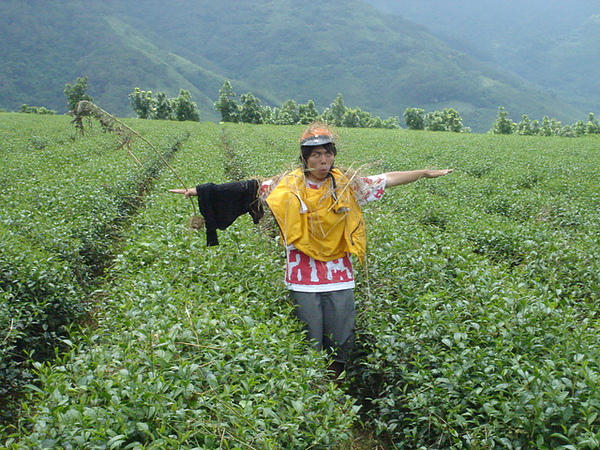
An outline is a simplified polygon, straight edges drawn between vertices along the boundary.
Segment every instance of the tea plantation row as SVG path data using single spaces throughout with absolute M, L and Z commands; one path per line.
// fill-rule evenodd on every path
M 370 256 L 360 275 L 360 347 L 349 375 L 349 391 L 362 407 L 362 417 L 398 448 L 597 448 L 600 444 L 598 377 L 599 346 L 597 317 L 600 294 L 600 220 L 597 175 L 600 161 L 596 137 L 583 140 L 531 138 L 513 136 L 463 135 L 341 129 L 339 163 L 369 173 L 426 167 L 455 168 L 453 175 L 390 190 L 383 201 L 365 207 L 370 230 Z M 229 135 L 250 174 L 275 173 L 296 157 L 293 142 L 279 134 L 289 131 L 270 128 L 230 128 Z M 261 140 L 271 162 L 259 157 Z
M 361 315 L 363 356 L 353 373 L 355 389 L 364 406 L 364 413 L 400 448 L 597 448 L 600 444 L 598 365 L 600 360 L 597 317 L 600 294 L 600 222 L 597 174 L 599 167 L 598 140 L 496 138 L 492 136 L 423 136 L 423 141 L 407 133 L 399 137 L 377 139 L 387 168 L 431 165 L 456 168 L 455 173 L 441 180 L 429 180 L 391 192 L 371 215 L 370 260 L 362 282 L 363 311 Z M 360 139 L 352 138 L 352 149 L 359 145 Z
M 135 212 L 119 230 L 119 238 L 113 242 L 111 263 L 104 268 L 102 280 L 94 279 L 93 292 L 80 295 L 93 301 L 93 322 L 88 328 L 61 340 L 69 349 L 50 364 L 35 364 L 37 382 L 31 384 L 29 400 L 16 427 L 4 429 L 6 448 L 331 448 L 350 441 L 356 415 L 353 400 L 327 381 L 323 356 L 307 349 L 280 282 L 281 257 L 276 242 L 251 228 L 241 219 L 220 248 L 206 249 L 203 234 L 189 232 L 185 226 L 193 211 L 184 199 L 168 193 L 166 189 L 180 186 L 173 173 L 163 171 Z M 177 124 L 161 132 L 186 132 L 186 138 L 171 161 L 180 176 L 191 182 L 229 180 L 236 155 L 217 125 Z M 151 139 L 160 142 L 151 122 L 132 121 L 132 125 Z M 97 128 L 88 136 L 74 140 L 79 144 L 107 138 Z M 126 153 L 110 152 L 122 170 L 129 164 Z M 78 195 L 93 196 L 95 191 L 85 188 Z M 81 208 L 80 215 L 93 215 L 89 209 Z M 187 126 L 197 127 L 188 137 Z M 87 172 L 76 180 L 86 182 Z
M 68 350 L 50 364 L 39 364 L 20 423 L 4 431 L 6 448 L 352 448 L 356 422 L 367 423 L 390 448 L 458 449 L 462 448 L 583 449 L 600 447 L 597 302 L 600 279 L 597 176 L 600 166 L 596 137 L 576 139 L 431 133 L 396 130 L 340 130 L 338 164 L 369 173 L 430 167 L 456 169 L 452 175 L 388 190 L 384 199 L 364 208 L 370 232 L 369 257 L 358 273 L 359 345 L 343 391 L 326 381 L 323 357 L 307 349 L 281 283 L 283 254 L 272 234 L 243 217 L 220 235 L 221 246 L 205 248 L 203 234 L 184 228 L 192 211 L 187 201 L 167 192 L 179 182 L 165 169 L 126 221 L 115 221 L 115 214 L 99 217 L 98 210 L 115 204 L 115 186 L 125 186 L 138 170 L 125 154 L 108 151 L 114 141 L 97 130 L 85 138 L 71 138 L 67 120 L 57 122 L 52 132 L 48 121 L 15 133 L 30 139 L 15 145 L 14 168 L 19 158 L 32 158 L 32 135 L 46 142 L 44 158 L 70 158 L 63 173 L 33 163 L 32 173 L 42 172 L 47 184 L 34 180 L 20 185 L 44 194 L 36 208 L 56 208 L 43 217 L 42 237 L 35 241 L 26 220 L 33 208 L 15 193 L 2 221 L 14 241 L 5 247 L 36 262 L 31 249 L 52 256 L 51 262 L 36 266 L 68 277 L 56 286 L 61 298 L 83 298 L 94 306 L 94 324 L 62 341 Z M 188 184 L 270 176 L 296 166 L 299 127 L 130 122 L 161 148 L 179 142 L 171 163 Z M 103 279 L 89 273 L 94 289 L 84 289 L 71 246 L 76 247 L 72 230 L 98 219 L 97 229 L 119 231 L 109 239 L 110 262 L 102 268 Z M 4 172 L 3 186 L 15 185 L 18 171 Z M 91 172 L 92 161 L 108 169 Z M 106 191 L 111 194 L 94 203 L 95 196 Z
M 0 212 L 0 278 L 1 286 L 0 331 L 0 395 L 3 405 L 0 412 L 0 421 L 10 420 L 13 411 L 11 399 L 30 377 L 27 360 L 42 361 L 53 357 L 69 323 L 86 317 L 88 307 L 86 298 L 93 289 L 97 278 L 112 259 L 113 245 L 120 237 L 122 226 L 136 210 L 142 192 L 150 188 L 152 180 L 163 168 L 157 164 L 157 156 L 142 147 L 139 151 L 140 166 L 122 152 L 114 152 L 116 146 L 114 137 L 99 133 L 85 139 L 77 139 L 67 117 L 48 118 L 16 114 L 1 114 L 0 128 L 3 138 L 0 144 L 2 201 Z M 182 128 L 172 132 L 163 130 L 155 139 L 157 147 L 166 155 L 173 153 L 187 136 Z

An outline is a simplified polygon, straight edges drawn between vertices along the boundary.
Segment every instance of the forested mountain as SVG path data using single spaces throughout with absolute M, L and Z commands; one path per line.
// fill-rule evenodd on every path
M 82 76 L 88 76 L 89 93 L 98 105 L 116 115 L 133 116 L 127 95 L 136 87 L 175 96 L 181 88 L 188 90 L 200 109 L 203 121 L 219 119 L 212 105 L 224 80 L 230 80 L 238 94 L 251 91 L 266 104 L 277 107 L 290 98 L 300 102 L 313 100 L 321 111 L 341 92 L 348 107 L 359 107 L 381 117 L 400 116 L 407 107 L 420 107 L 430 111 L 451 107 L 460 111 L 466 125 L 477 131 L 488 131 L 501 104 L 517 119 L 524 113 L 538 119 L 546 115 L 570 122 L 586 118 L 586 113 L 516 77 L 454 49 L 434 36 L 425 28 L 397 15 L 381 12 L 365 2 L 356 0 L 219 0 L 108 0 L 103 2 L 24 0 L 3 0 L 0 6 L 0 108 L 16 110 L 24 103 L 65 112 L 64 86 Z
M 421 24 L 442 40 L 457 49 L 522 77 L 546 90 L 551 91 L 584 109 L 595 110 L 600 104 L 600 80 L 592 74 L 600 72 L 600 3 L 596 0 L 578 0 L 574 2 L 566 2 L 562 0 L 509 0 L 501 2 L 494 0 L 423 0 L 416 2 L 409 0 L 365 0 L 380 10 L 397 14 Z

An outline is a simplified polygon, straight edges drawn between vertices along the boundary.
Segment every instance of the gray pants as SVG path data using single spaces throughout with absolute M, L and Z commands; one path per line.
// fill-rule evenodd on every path
M 352 288 L 347 290 L 311 293 L 290 291 L 291 297 L 296 307 L 296 315 L 304 323 L 308 338 L 316 350 L 323 350 L 331 354 L 335 361 L 343 363 L 347 362 L 355 340 L 355 323 L 356 313 L 353 292 Z

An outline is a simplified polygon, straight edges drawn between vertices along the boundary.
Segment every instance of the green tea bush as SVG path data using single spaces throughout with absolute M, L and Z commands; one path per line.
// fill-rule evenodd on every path
M 167 191 L 179 187 L 175 175 L 166 170 L 146 189 L 143 206 L 122 226 L 102 283 L 94 285 L 96 327 L 62 340 L 71 349 L 52 362 L 35 364 L 38 382 L 30 386 L 21 422 L 3 436 L 6 448 L 140 448 L 351 448 L 353 426 L 360 420 L 392 448 L 439 449 L 591 449 L 600 446 L 598 313 L 600 197 L 597 193 L 597 140 L 585 138 L 565 143 L 564 139 L 511 136 L 441 134 L 395 130 L 340 130 L 337 164 L 368 174 L 393 170 L 454 167 L 453 175 L 391 189 L 382 200 L 364 207 L 369 229 L 369 252 L 364 266 L 357 265 L 358 343 L 354 363 L 348 368 L 346 394 L 326 380 L 326 360 L 305 343 L 282 284 L 283 253 L 275 239 L 244 217 L 220 233 L 221 246 L 206 248 L 203 232 L 186 230 L 190 202 Z M 158 142 L 172 142 L 166 135 L 189 133 L 170 160 L 189 187 L 205 182 L 225 182 L 242 177 L 268 177 L 297 166 L 299 127 L 138 122 Z M 16 214 L 1 217 L 6 227 L 22 226 L 23 236 L 42 250 L 66 255 L 83 240 L 60 220 L 37 238 L 24 218 L 36 211 L 16 195 L 8 198 Z M 97 192 L 118 210 L 115 194 L 136 171 L 97 171 Z M 54 195 L 56 211 L 80 211 L 95 203 L 87 197 Z M 61 160 L 51 149 L 59 139 L 49 136 L 45 148 L 31 150 Z M 106 146 L 89 151 L 109 157 Z M 33 176 L 36 171 L 25 165 L 23 172 Z M 61 236 L 60 243 L 52 242 L 50 235 Z M 87 166 L 85 157 L 73 167 Z M 5 174 L 1 185 L 11 186 Z
M 366 355 L 355 370 L 359 398 L 363 398 L 367 413 L 382 434 L 389 437 L 399 448 L 558 448 L 569 443 L 577 448 L 594 448 L 583 444 L 597 434 L 597 416 L 589 406 L 596 404 L 598 345 L 596 336 L 598 330 L 591 318 L 581 320 L 581 311 L 571 307 L 560 307 L 514 280 L 509 273 L 499 276 L 494 266 L 479 260 L 477 269 L 465 258 L 455 256 L 451 248 L 441 249 L 427 260 L 426 266 L 439 268 L 436 276 L 426 271 L 428 284 L 419 285 L 401 280 L 397 292 L 388 290 L 374 295 L 368 303 L 368 317 L 361 337 Z M 409 253 L 404 271 L 417 274 L 423 263 Z
M 70 324 L 85 319 L 92 304 L 89 298 L 105 268 L 109 265 L 124 225 L 142 204 L 141 197 L 165 165 L 156 163 L 157 156 L 147 149 L 135 147 L 140 165 L 122 151 L 118 152 L 116 139 L 95 128 L 84 138 L 76 138 L 68 117 L 39 117 L 8 114 L 3 117 L 1 128 L 4 137 L 1 148 L 2 166 L 3 205 L 0 211 L 0 296 L 3 315 L 2 323 L 4 332 L 0 340 L 0 380 L 2 401 L 14 406 L 14 398 L 19 398 L 22 385 L 32 381 L 30 362 L 50 359 L 65 348 L 60 341 L 66 338 Z M 187 134 L 183 129 L 177 137 L 169 134 L 159 139 L 166 158 L 177 149 Z M 7 406 L 0 413 L 0 422 L 7 423 L 14 419 L 16 408 Z
M 521 150 L 519 140 L 500 141 L 472 135 L 463 139 L 478 144 L 461 156 L 493 162 L 493 170 L 461 172 L 459 165 L 453 175 L 435 181 L 435 189 L 429 188 L 430 180 L 392 191 L 369 214 L 371 250 L 366 270 L 361 277 L 360 347 L 351 373 L 352 389 L 363 408 L 363 415 L 394 448 L 458 449 L 463 448 L 578 449 L 597 448 L 600 436 L 598 377 L 597 305 L 599 276 L 597 227 L 599 222 L 593 172 L 599 163 L 593 152 L 593 142 L 582 143 L 580 148 L 567 151 L 547 143 L 534 150 L 535 141 L 528 140 L 528 147 Z M 442 143 L 411 143 L 419 150 L 409 154 L 401 148 L 387 157 L 424 165 L 428 153 L 437 152 L 439 161 L 446 161 L 452 153 L 435 147 Z M 432 226 L 431 216 L 443 216 L 443 226 Z M 540 168 L 534 177 L 529 167 L 533 164 Z M 502 148 L 486 149 L 490 141 Z
M 3 227 L 3 233 L 0 241 L 3 249 L 0 255 L 0 294 L 1 306 L 0 327 L 2 334 L 0 341 L 0 399 L 4 405 L 0 414 L 0 421 L 5 422 L 11 420 L 16 412 L 15 393 L 20 392 L 24 384 L 32 382 L 28 361 L 42 361 L 54 357 L 62 339 L 66 336 L 69 324 L 81 317 L 86 307 L 83 296 L 67 266 L 50 253 L 31 247 L 28 242 L 14 235 Z
M 97 331 L 60 364 L 41 369 L 42 390 L 38 390 L 40 408 L 32 412 L 33 429 L 17 443 L 9 443 L 9 448 L 29 448 L 41 445 L 57 448 L 264 448 L 327 448 L 347 436 L 352 417 L 340 413 L 351 409 L 351 402 L 324 379 L 323 362 L 307 352 L 297 327 L 289 320 L 287 308 L 280 298 L 269 298 L 260 285 L 248 294 L 237 282 L 238 273 L 247 263 L 224 257 L 221 262 L 196 263 L 190 275 L 161 276 L 173 270 L 176 259 L 188 260 L 191 249 L 183 245 L 158 245 L 143 248 L 162 254 L 148 270 L 118 281 L 126 284 L 128 289 L 110 293 L 112 305 Z M 116 270 L 127 272 L 128 255 L 124 254 Z M 220 274 L 219 280 L 214 280 L 215 270 Z M 137 253 L 138 249 L 130 248 L 128 252 Z
M 283 256 L 275 241 L 250 224 L 250 218 L 241 218 L 225 232 L 220 246 L 207 248 L 203 234 L 185 229 L 189 206 L 184 198 L 168 193 L 169 188 L 177 187 L 174 175 L 166 172 L 146 198 L 145 209 L 131 222 L 107 275 L 109 282 L 95 294 L 102 303 L 96 314 L 97 328 L 77 339 L 70 338 L 71 351 L 52 364 L 37 366 L 40 387 L 32 389 L 31 400 L 18 430 L 6 439 L 6 448 L 190 448 L 263 448 L 267 449 L 342 448 L 350 441 L 356 415 L 355 402 L 327 379 L 327 361 L 304 341 L 300 324 L 295 321 L 282 281 Z M 180 176 L 194 184 L 205 181 L 229 181 L 219 140 L 219 129 L 208 124 L 194 132 L 172 161 Z M 261 166 L 260 154 L 256 154 L 256 167 Z

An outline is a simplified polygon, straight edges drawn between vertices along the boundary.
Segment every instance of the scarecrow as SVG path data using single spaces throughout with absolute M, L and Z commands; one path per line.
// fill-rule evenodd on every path
M 355 325 L 354 276 L 351 253 L 363 261 L 366 249 L 366 231 L 361 205 L 381 198 L 387 188 L 416 181 L 421 178 L 435 178 L 449 174 L 453 170 L 417 170 L 401 172 L 391 172 L 365 177 L 338 169 L 334 164 L 337 150 L 333 133 L 325 123 L 316 122 L 308 126 L 300 140 L 300 168 L 263 182 L 252 180 L 221 185 L 201 185 L 194 189 L 175 189 L 170 192 L 199 197 L 201 213 L 212 202 L 219 205 L 215 210 L 227 212 L 221 225 L 231 224 L 240 214 L 250 213 L 256 223 L 262 216 L 262 203 L 269 207 L 277 222 L 286 252 L 285 280 L 299 320 L 304 324 L 306 336 L 315 348 L 327 352 L 332 361 L 329 368 L 334 379 L 339 379 L 349 358 L 355 339 Z M 235 194 L 224 195 L 222 190 L 232 190 Z

